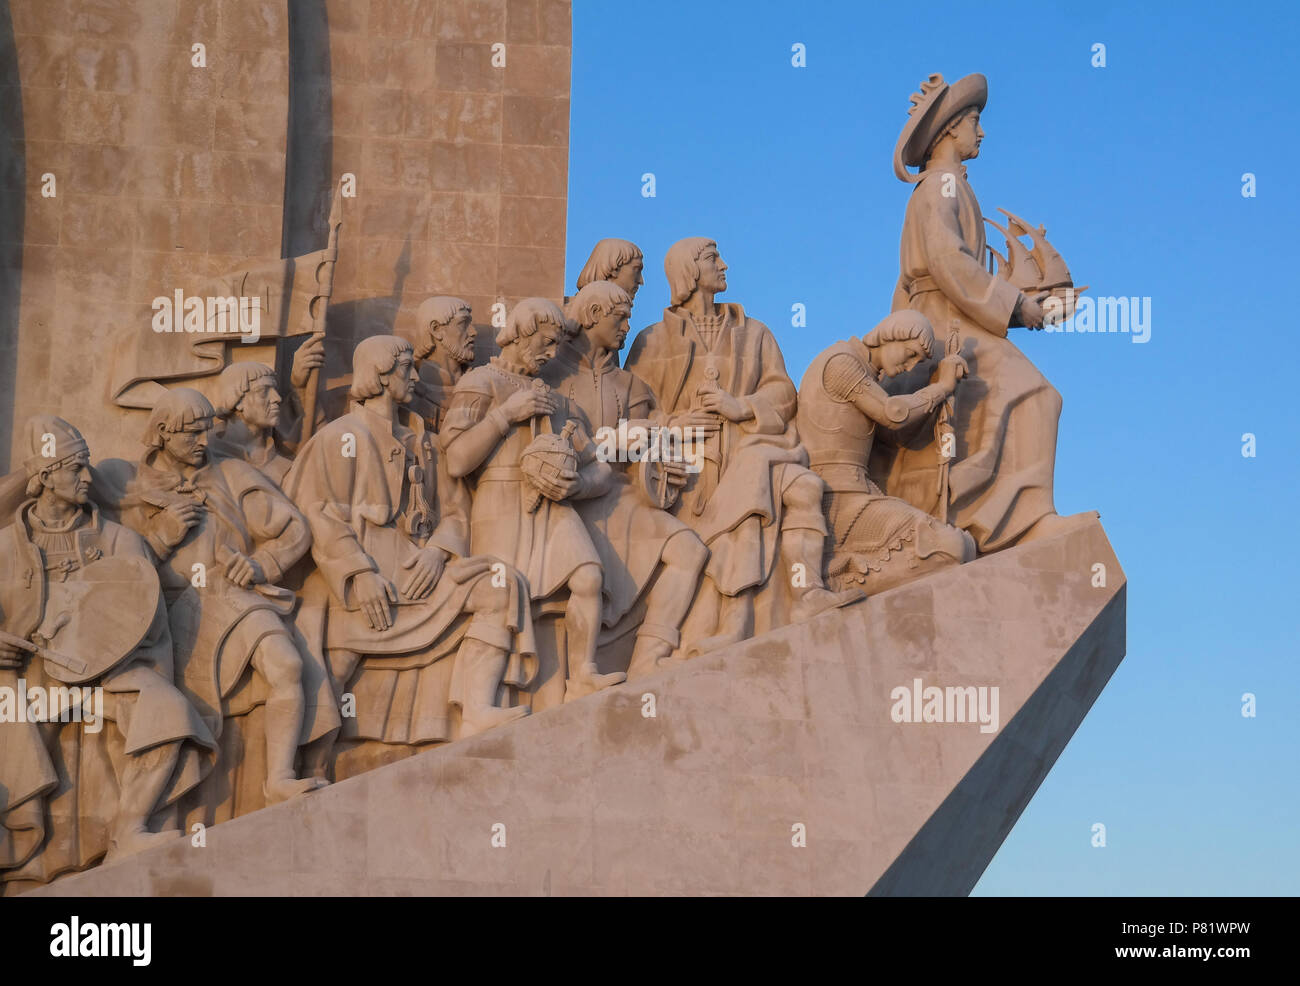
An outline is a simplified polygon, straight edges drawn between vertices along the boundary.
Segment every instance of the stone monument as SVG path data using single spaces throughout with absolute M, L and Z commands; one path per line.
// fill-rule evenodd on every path
M 0 648 L 0 889 L 6 894 L 961 894 L 970 890 L 1124 653 L 1124 577 L 1094 514 L 1059 518 L 1052 494 L 1060 397 L 1007 336 L 1069 314 L 1076 289 L 1062 258 L 1022 218 L 1006 212 L 1007 255 L 990 248 L 964 165 L 979 154 L 986 79 L 926 80 L 901 125 L 894 172 L 914 188 L 904 210 L 899 287 L 878 325 L 826 346 L 795 389 L 776 332 L 724 294 L 728 269 L 713 238 L 687 235 L 664 251 L 670 297 L 621 360 L 648 254 L 628 239 L 604 238 L 563 297 L 570 10 L 566 0 L 438 0 L 368 7 L 260 4 L 266 19 L 247 36 L 237 0 L 194 8 L 126 0 L 103 18 L 60 19 L 25 0 L 12 4 L 10 95 L 0 148 L 28 191 L 7 213 L 0 418 Z M 131 82 L 47 53 L 106 32 L 124 64 L 155 51 Z M 431 59 L 388 58 L 398 37 L 432 52 Z M 59 196 L 41 196 L 36 174 L 59 180 Z M 504 72 L 491 59 L 500 38 L 512 51 Z

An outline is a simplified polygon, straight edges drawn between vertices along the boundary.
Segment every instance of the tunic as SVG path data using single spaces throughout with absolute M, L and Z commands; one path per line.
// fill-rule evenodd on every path
M 601 558 L 572 502 L 543 499 L 531 514 L 525 507 L 525 481 L 519 465 L 522 454 L 536 435 L 546 430 L 558 435 L 574 413 L 563 396 L 554 414 L 515 424 L 469 478 L 473 492 L 470 519 L 470 546 L 473 553 L 498 557 L 525 575 L 533 599 L 545 599 L 562 588 L 576 569 L 585 564 L 601 564 Z M 461 434 L 485 419 L 488 413 L 520 389 L 533 389 L 535 378 L 507 371 L 495 357 L 489 364 L 471 369 L 457 383 L 440 440 L 444 451 Z M 594 473 L 594 451 L 587 449 L 585 468 Z M 590 441 L 579 431 L 578 443 Z
M 655 574 L 669 538 L 690 529 L 670 513 L 650 504 L 638 485 L 638 463 L 610 461 L 614 479 L 610 489 L 600 497 L 579 501 L 575 504 L 600 557 L 604 574 L 602 623 L 610 627 L 630 611 Z M 657 405 L 648 386 L 632 373 L 619 367 L 614 353 L 606 352 L 593 362 L 565 344 L 543 370 L 542 378 L 568 400 L 587 432 L 598 440 L 602 428 L 617 430 L 621 421 L 649 429 Z

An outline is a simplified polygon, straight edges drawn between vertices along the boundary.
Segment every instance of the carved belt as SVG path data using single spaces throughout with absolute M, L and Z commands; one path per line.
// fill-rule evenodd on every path
M 525 477 L 522 469 L 517 466 L 494 466 L 486 469 L 479 475 L 478 482 L 519 482 Z
M 907 290 L 909 298 L 923 293 L 941 290 L 932 276 L 922 276 L 912 280 L 909 284 Z

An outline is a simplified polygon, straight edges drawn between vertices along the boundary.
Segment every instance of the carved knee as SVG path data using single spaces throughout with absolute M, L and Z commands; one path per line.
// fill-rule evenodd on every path
M 579 566 L 569 578 L 568 585 L 571 595 L 585 597 L 599 596 L 603 583 L 602 571 L 598 565 L 588 563 Z
M 263 675 L 273 690 L 297 687 L 301 685 L 302 661 L 296 647 L 288 636 L 281 634 L 274 634 L 263 638 L 258 645 L 253 664 Z

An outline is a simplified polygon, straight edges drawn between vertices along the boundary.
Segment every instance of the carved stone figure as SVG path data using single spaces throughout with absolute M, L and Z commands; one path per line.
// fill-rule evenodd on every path
M 936 74 L 912 98 L 913 105 L 895 150 L 895 174 L 915 186 L 906 209 L 900 247 L 900 274 L 892 309 L 911 308 L 924 314 L 941 338 L 956 330 L 972 376 L 957 394 L 954 421 L 957 445 L 949 476 L 953 524 L 971 532 L 984 553 L 1057 531 L 1069 524 L 1056 514 L 1053 498 L 1053 475 L 1061 398 L 1055 389 L 1007 337 L 1010 326 L 1043 327 L 1045 291 L 1030 297 L 986 268 L 984 218 L 962 162 L 976 158 L 984 136 L 979 117 L 988 96 L 985 76 L 974 73 L 949 86 Z M 885 491 L 933 514 L 939 513 L 936 476 L 941 462 L 934 442 L 919 442 L 895 450 L 880 446 L 879 479 Z M 914 391 L 921 381 L 911 374 L 895 379 L 887 388 L 898 393 Z
M 151 825 L 211 768 L 217 743 L 197 713 L 173 683 L 172 643 L 151 554 L 140 536 L 105 518 L 90 501 L 89 448 L 76 428 L 53 415 L 39 415 L 27 422 L 23 448 L 28 498 L 0 533 L 0 888 L 21 889 L 109 858 L 125 856 L 178 835 L 174 814 L 164 831 L 151 832 Z M 112 734 L 103 730 L 105 720 L 113 724 Z
M 579 291 L 592 282 L 608 280 L 623 289 L 634 302 L 639 287 L 643 284 L 644 256 L 639 247 L 627 240 L 615 238 L 606 238 L 599 241 L 593 249 L 576 282 Z
M 472 322 L 472 312 L 469 304 L 455 297 L 439 296 L 424 300 L 416 312 L 417 325 L 414 351 L 419 377 L 408 409 L 423 420 L 430 430 L 439 431 L 455 385 L 474 358 L 477 334 Z
M 566 702 L 626 679 L 623 673 L 598 674 L 595 659 L 602 609 L 601 558 L 573 504 L 605 494 L 614 480 L 609 466 L 597 460 L 590 438 L 580 430 L 567 401 L 536 377 L 554 356 L 565 329 L 564 313 L 546 299 L 532 298 L 518 302 L 496 340 L 502 351 L 486 365 L 469 370 L 458 382 L 440 439 L 452 476 L 469 478 L 473 487 L 470 546 L 473 553 L 497 556 L 525 574 L 533 600 L 545 600 L 567 590 L 565 622 L 568 638 Z M 580 447 L 572 448 L 573 467 L 562 467 L 552 475 L 525 468 L 533 443 L 566 441 L 575 434 Z
M 937 519 L 902 500 L 884 495 L 868 474 L 868 463 L 876 428 L 905 431 L 928 422 L 953 394 L 966 368 L 961 355 L 946 355 L 939 365 L 939 381 L 913 394 L 889 395 L 877 381 L 899 375 L 934 355 L 935 344 L 930 326 L 922 314 L 905 309 L 888 316 L 865 337 L 838 342 L 816 357 L 803 377 L 799 391 L 798 428 L 813 469 L 827 486 L 826 511 L 831 530 L 827 576 L 830 584 L 843 588 L 859 584 L 871 595 L 943 567 L 974 559 L 976 548 L 970 535 Z
M 501 708 L 497 702 L 500 685 L 527 686 L 535 653 L 526 581 L 503 563 L 470 553 L 470 505 L 464 484 L 447 475 L 443 457 L 429 434 L 418 436 L 399 422 L 398 411 L 412 397 L 416 376 L 411 343 L 394 336 L 372 336 L 359 343 L 353 356 L 352 411 L 328 424 L 304 445 L 284 485 L 311 525 L 316 571 L 303 592 L 311 600 L 314 581 L 327 589 L 322 638 L 337 693 L 352 692 L 358 707 L 345 726 L 344 737 L 414 745 L 450 739 L 448 703 L 462 708 L 461 736 L 471 735 L 527 714 L 527 707 Z M 440 659 L 455 654 L 449 681 Z
M 575 503 L 599 554 L 603 571 L 603 623 L 610 628 L 627 615 L 644 594 L 646 609 L 636 629 L 636 639 L 628 672 L 630 679 L 650 672 L 682 645 L 680 629 L 692 603 L 709 552 L 688 526 L 661 507 L 658 491 L 650 488 L 659 479 L 675 493 L 687 480 L 687 463 L 681 459 L 626 461 L 628 448 L 614 437 L 639 428 L 656 433 L 659 426 L 653 394 L 645 383 L 618 365 L 618 355 L 627 333 L 632 300 L 625 290 L 609 280 L 587 282 L 569 306 L 574 331 L 542 371 L 542 378 L 567 400 L 588 434 L 616 454 L 604 457 L 613 471 L 613 483 L 604 495 Z
M 210 440 L 210 451 L 217 456 L 240 458 L 258 469 L 275 484 L 281 485 L 293 461 L 278 442 L 277 428 L 281 417 L 281 399 L 277 389 L 275 371 L 264 364 L 255 362 L 235 362 L 223 370 L 218 380 L 219 398 L 214 408 L 217 419 L 224 421 L 224 431 Z M 298 352 L 303 353 L 313 343 L 307 343 Z
M 635 341 L 625 366 L 649 385 L 673 427 L 704 427 L 714 432 L 704 448 L 702 468 L 683 489 L 676 512 L 712 550 L 698 606 L 706 607 L 715 632 L 700 648 L 742 639 L 752 632 L 756 592 L 771 580 L 779 549 L 798 586 L 790 616 L 797 621 L 862 597 L 858 590 L 838 592 L 825 589 L 821 574 L 826 523 L 822 511 L 823 483 L 808 467 L 808 458 L 795 429 L 796 393 L 771 330 L 734 303 L 714 303 L 715 295 L 727 289 L 726 267 L 713 240 L 694 236 L 675 243 L 664 260 L 672 297 L 662 321 L 644 330 Z
M 305 519 L 274 483 L 241 458 L 208 458 L 208 444 L 214 413 L 211 404 L 195 390 L 180 388 L 166 392 L 151 412 L 143 440 L 148 449 L 122 503 L 123 521 L 144 536 L 160 561 L 159 573 L 167 598 L 179 684 L 216 735 L 224 734 L 226 723 L 264 704 L 265 771 L 249 772 L 233 784 L 236 805 L 255 798 L 258 785 L 269 804 L 322 787 L 322 777 L 298 778 L 295 762 L 299 746 L 318 740 L 341 724 L 321 659 L 300 646 L 287 619 L 295 607 L 295 594 L 276 583 L 308 550 L 312 538 Z M 233 771 L 237 765 L 226 761 L 221 771 Z

